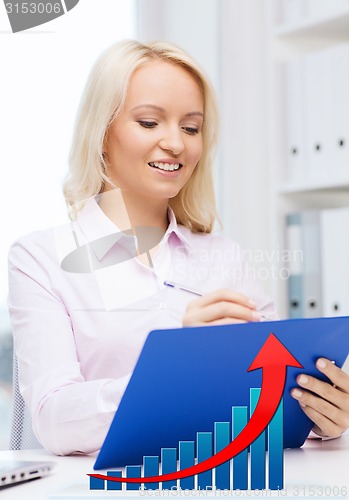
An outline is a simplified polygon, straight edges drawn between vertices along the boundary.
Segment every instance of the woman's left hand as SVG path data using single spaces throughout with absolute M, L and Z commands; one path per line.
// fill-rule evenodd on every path
M 314 423 L 314 432 L 323 437 L 329 437 L 333 438 L 338 437 L 349 427 L 349 375 L 325 358 L 319 358 L 316 363 L 318 370 L 327 376 L 333 384 L 322 381 L 314 377 L 302 374 L 297 377 L 297 382 L 303 390 L 296 388 L 292 389 L 291 394 L 294 398 L 298 400 L 304 412 Z

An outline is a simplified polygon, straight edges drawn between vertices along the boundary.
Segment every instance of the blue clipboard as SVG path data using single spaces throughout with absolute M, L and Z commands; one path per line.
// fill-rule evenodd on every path
M 247 371 L 259 351 L 272 332 L 304 368 L 288 367 L 284 395 L 284 448 L 301 447 L 313 425 L 290 394 L 290 390 L 297 385 L 295 380 L 299 373 L 306 373 L 327 380 L 314 366 L 318 357 L 327 357 L 341 367 L 349 354 L 349 317 L 299 319 L 207 327 L 197 327 L 151 331 L 147 338 L 133 373 L 94 466 L 95 470 L 111 467 L 142 464 L 144 455 L 159 456 L 161 448 L 178 448 L 179 441 L 188 440 L 195 441 L 197 431 L 213 432 L 214 422 L 231 422 L 231 406 L 249 406 L 249 393 L 251 387 L 261 387 L 263 370 Z

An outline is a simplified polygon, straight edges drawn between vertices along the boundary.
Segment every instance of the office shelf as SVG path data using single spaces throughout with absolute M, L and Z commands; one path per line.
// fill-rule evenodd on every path
M 325 172 L 316 177 L 308 178 L 309 161 L 305 160 L 303 178 L 287 180 L 286 136 L 287 132 L 287 108 L 282 99 L 286 89 L 286 79 L 280 76 L 280 63 L 296 62 L 308 54 L 332 48 L 344 43 L 349 43 L 349 1 L 341 3 L 342 8 L 337 8 L 339 3 L 332 2 L 335 10 L 317 14 L 317 5 L 313 3 L 312 17 L 306 10 L 310 3 L 305 1 L 301 3 L 296 22 L 283 18 L 282 6 L 287 5 L 285 0 L 270 0 L 268 4 L 267 27 L 267 59 L 269 77 L 267 82 L 269 110 L 268 134 L 270 159 L 271 199 L 270 204 L 273 247 L 286 248 L 286 237 L 285 218 L 288 213 L 311 209 L 335 208 L 349 205 L 349 168 L 342 167 L 335 172 L 333 163 Z M 273 295 L 276 299 L 280 317 L 288 317 L 287 280 L 275 280 L 273 287 Z M 307 111 L 307 100 L 303 108 Z M 304 14 L 302 19 L 299 11 Z

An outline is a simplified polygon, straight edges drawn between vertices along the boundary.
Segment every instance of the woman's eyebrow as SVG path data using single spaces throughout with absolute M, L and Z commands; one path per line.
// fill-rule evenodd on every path
M 155 110 L 161 113 L 165 113 L 165 109 L 159 106 L 152 104 L 142 104 L 134 107 L 131 111 L 134 111 L 140 108 L 150 108 Z M 199 111 L 193 111 L 185 114 L 185 116 L 195 116 L 195 115 L 203 117 L 204 116 L 203 112 Z
M 194 112 L 190 112 L 185 115 L 186 116 L 195 116 L 195 115 L 199 116 L 203 118 L 204 116 L 203 112 L 197 111 L 192 111 Z

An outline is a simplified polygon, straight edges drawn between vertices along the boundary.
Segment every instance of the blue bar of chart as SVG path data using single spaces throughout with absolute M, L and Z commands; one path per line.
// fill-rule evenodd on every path
M 216 454 L 227 446 L 231 442 L 230 435 L 230 422 L 216 422 L 214 426 L 214 453 Z M 215 485 L 217 489 L 224 490 L 230 490 L 230 460 L 215 468 Z
M 105 488 L 105 481 L 102 479 L 97 478 L 93 477 L 88 478 L 90 479 L 89 489 L 92 490 L 104 490 Z
M 141 466 L 126 466 L 125 470 L 126 472 L 126 478 L 140 478 L 141 476 Z M 129 490 L 139 490 L 141 485 L 141 483 L 126 483 L 126 489 Z
M 212 432 L 197 432 L 197 459 L 198 463 L 204 461 L 212 456 Z M 212 487 L 212 469 L 198 475 L 198 489 L 207 489 L 208 487 Z
M 162 474 L 165 474 L 177 471 L 177 448 L 163 448 L 161 451 Z M 177 483 L 176 479 L 171 481 L 167 481 L 162 483 L 162 489 L 169 489 L 177 487 Z
M 122 483 L 120 482 L 111 481 L 107 481 L 107 490 L 121 490 L 122 488 Z M 112 477 L 122 477 L 122 471 L 108 471 L 107 474 L 107 476 Z
M 143 477 L 159 476 L 159 457 L 157 456 L 144 456 L 143 459 Z M 145 489 L 150 489 L 154 490 L 159 489 L 159 483 L 144 483 Z
M 195 461 L 195 445 L 194 441 L 183 441 L 179 443 L 179 469 L 181 470 L 185 469 L 194 465 Z M 194 476 L 189 476 L 191 477 L 184 478 L 180 480 L 180 485 L 181 489 L 190 489 L 188 490 L 194 489 Z
M 281 401 L 275 414 L 268 427 L 268 469 L 269 489 L 274 490 L 278 490 L 283 489 L 284 484 L 283 483 L 284 470 L 283 459 L 283 401 Z
M 248 487 L 248 451 L 246 448 L 233 458 L 233 490 L 246 490 Z M 243 429 L 247 424 L 247 407 L 232 407 L 232 439 L 234 439 Z
M 266 477 L 265 479 L 266 461 L 266 439 L 265 432 L 262 432 L 260 436 L 250 445 L 250 457 L 251 479 L 251 489 L 256 489 L 261 490 L 265 489 Z M 250 388 L 250 417 L 252 417 L 254 411 L 257 405 L 260 394 L 260 389 L 256 388 Z
M 250 468 L 248 457 L 248 447 L 244 449 L 234 457 L 213 469 L 178 480 L 181 490 L 206 489 L 229 490 L 248 490 L 250 476 L 250 490 L 265 490 L 267 486 L 271 490 L 283 489 L 284 480 L 283 447 L 283 401 L 281 400 L 276 412 L 267 427 L 256 440 L 250 444 Z M 142 477 L 152 477 L 184 470 L 208 459 L 225 448 L 244 430 L 257 407 L 260 395 L 260 388 L 251 388 L 250 395 L 249 416 L 247 406 L 233 406 L 231 422 L 215 422 L 213 432 L 197 432 L 196 441 L 179 441 L 178 448 L 162 448 L 158 456 L 143 456 L 143 472 L 141 466 L 125 466 L 125 478 L 140 478 L 140 483 L 126 483 L 125 490 L 154 489 L 172 490 L 177 487 L 177 480 L 173 479 L 169 481 L 145 483 L 141 481 Z M 90 477 L 90 490 L 105 490 L 105 480 L 100 478 Z M 123 490 L 122 482 L 107 480 L 107 490 Z M 122 478 L 122 471 L 107 471 L 107 478 L 115 477 Z M 266 457 L 268 457 L 268 469 L 266 465 Z M 177 470 L 177 458 L 180 462 Z M 268 455 L 266 448 L 268 443 Z

